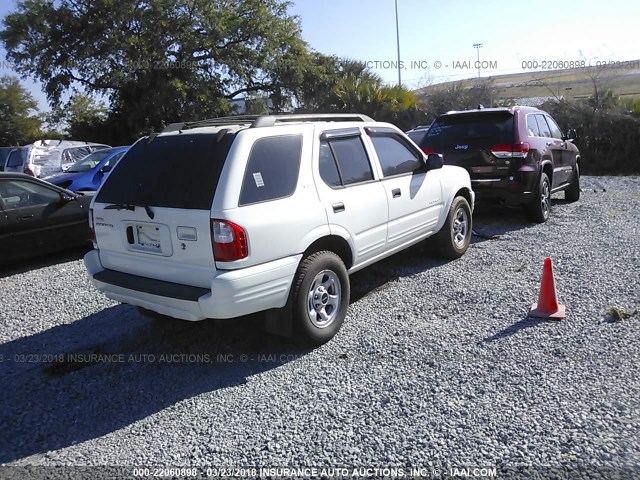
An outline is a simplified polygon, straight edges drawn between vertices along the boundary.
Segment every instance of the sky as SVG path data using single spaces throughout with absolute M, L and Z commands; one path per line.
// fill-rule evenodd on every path
M 480 54 L 481 77 L 535 70 L 534 66 L 568 66 L 567 62 L 583 62 L 595 66 L 598 62 L 640 59 L 640 46 L 638 31 L 640 23 L 640 3 L 636 0 L 533 0 L 528 2 L 512 0 L 397 0 L 402 84 L 413 89 L 430 84 L 479 76 L 475 65 Z M 299 17 L 303 37 L 312 49 L 324 53 L 364 61 L 389 84 L 398 83 L 395 0 L 295 0 L 289 11 Z M 48 110 L 45 96 L 40 85 L 27 79 L 23 81 L 37 100 L 42 110 Z M 16 0 L 0 0 L 0 19 L 15 8 Z M 11 74 L 10 69 L 0 67 L 0 75 Z M 5 52 L 0 45 L 0 62 L 5 59 Z M 482 44 L 481 48 L 475 49 L 473 44 Z

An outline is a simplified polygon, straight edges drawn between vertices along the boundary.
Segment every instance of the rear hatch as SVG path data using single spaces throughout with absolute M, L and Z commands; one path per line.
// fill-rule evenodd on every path
M 514 117 L 510 111 L 499 111 L 477 112 L 447 114 L 440 116 L 432 125 L 422 140 L 421 146 L 426 153 L 443 153 L 445 164 L 460 166 L 466 169 L 473 179 L 493 178 L 507 174 L 515 168 L 514 159 L 519 158 L 518 145 L 515 144 Z
M 105 268 L 140 276 L 198 287 L 210 287 L 213 272 L 215 268 L 211 239 L 211 224 L 210 215 L 212 202 L 228 152 L 235 136 L 232 132 L 221 135 L 214 133 L 176 133 L 157 137 L 149 141 L 145 139 L 139 141 L 129 150 L 112 171 L 97 194 L 93 209 L 94 228 L 101 261 Z

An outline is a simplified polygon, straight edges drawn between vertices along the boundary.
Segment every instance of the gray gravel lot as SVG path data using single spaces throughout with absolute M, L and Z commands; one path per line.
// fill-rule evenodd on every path
M 24 465 L 375 466 L 494 466 L 533 465 L 576 466 L 595 472 L 598 467 L 632 467 L 640 477 L 640 313 L 616 322 L 607 313 L 613 306 L 630 314 L 640 308 L 640 177 L 584 177 L 582 201 L 572 205 L 555 199 L 551 220 L 543 225 L 527 224 L 519 210 L 478 211 L 476 229 L 484 238 L 478 236 L 464 258 L 451 262 L 436 260 L 417 247 L 352 276 L 353 301 L 343 328 L 333 341 L 312 351 L 264 334 L 257 317 L 224 322 L 178 323 L 161 326 L 139 316 L 135 308 L 110 301 L 90 287 L 79 255 L 57 256 L 53 265 L 35 261 L 20 270 L 0 272 L 0 433 L 0 463 Z M 566 321 L 550 322 L 527 319 L 528 308 L 536 300 L 544 256 L 553 258 L 559 298 L 569 312 Z M 49 363 L 61 354 L 76 354 L 74 362 Z M 111 355 L 107 361 L 87 362 L 91 354 Z

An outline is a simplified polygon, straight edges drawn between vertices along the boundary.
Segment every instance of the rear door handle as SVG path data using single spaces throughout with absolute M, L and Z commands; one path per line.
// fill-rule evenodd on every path
M 33 218 L 34 217 L 33 213 L 32 215 L 27 215 L 18 217 L 17 220 L 20 221 L 25 221 Z
M 332 205 L 334 213 L 337 213 L 345 211 L 345 207 L 344 203 L 340 202 L 339 203 L 335 203 Z
M 392 190 L 392 197 L 395 198 L 401 197 L 401 190 L 398 188 Z

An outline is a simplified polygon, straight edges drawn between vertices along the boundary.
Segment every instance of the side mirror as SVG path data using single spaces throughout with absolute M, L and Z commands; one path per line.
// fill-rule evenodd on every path
M 566 132 L 565 136 L 567 140 L 574 140 L 577 138 L 577 134 L 575 129 L 568 129 Z
M 76 198 L 75 196 L 65 193 L 61 193 L 60 196 L 60 202 L 58 203 L 65 204 L 75 200 Z
M 102 173 L 107 173 L 111 171 L 113 167 L 110 165 L 105 165 L 99 170 L 101 174 Z
M 427 170 L 437 169 L 442 168 L 444 164 L 443 155 L 439 154 L 428 154 L 426 160 L 425 165 Z

